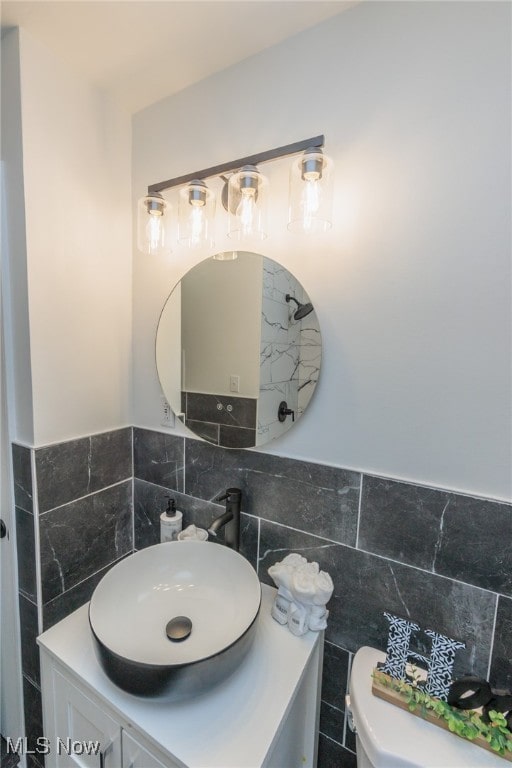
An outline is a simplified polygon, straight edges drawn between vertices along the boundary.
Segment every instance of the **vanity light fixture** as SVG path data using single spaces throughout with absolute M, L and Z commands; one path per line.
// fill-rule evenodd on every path
M 326 231 L 331 225 L 331 212 L 332 162 L 322 151 L 325 136 L 321 135 L 155 184 L 148 187 L 148 194 L 138 203 L 138 247 L 143 253 L 152 254 L 170 251 L 169 223 L 173 208 L 162 196 L 163 191 L 176 187 L 182 187 L 179 193 L 179 241 L 193 247 L 213 244 L 213 229 L 215 210 L 215 194 L 206 184 L 205 179 L 219 176 L 224 182 L 221 199 L 229 218 L 228 237 L 243 243 L 263 239 L 268 234 L 266 217 L 269 193 L 269 182 L 258 166 L 269 161 L 292 155 L 301 155 L 294 159 L 290 173 L 289 229 L 293 231 L 314 232 Z
M 327 231 L 332 225 L 332 215 L 331 211 L 332 203 L 332 161 L 323 152 L 321 148 L 307 148 L 301 156 L 292 163 L 290 170 L 290 194 L 289 219 L 288 228 L 292 231 L 302 231 L 310 233 Z
M 214 194 L 201 179 L 194 179 L 181 189 L 179 195 L 179 241 L 188 245 L 192 248 L 204 245 L 213 245 L 213 225 L 215 209 L 215 198 Z

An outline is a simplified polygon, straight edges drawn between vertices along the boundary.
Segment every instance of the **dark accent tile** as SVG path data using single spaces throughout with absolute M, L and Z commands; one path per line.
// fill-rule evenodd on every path
M 69 590 L 43 605 L 43 631 L 45 631 L 68 615 L 82 606 L 90 600 L 95 588 L 104 575 L 115 565 L 121 560 L 117 560 L 78 584 Z
M 3 768 L 14 768 L 18 765 L 19 761 L 19 755 L 11 751 L 9 745 L 9 752 L 7 743 L 3 737 L 0 737 L 0 765 Z M 14 743 L 16 743 L 16 739 L 14 739 Z
M 364 476 L 358 546 L 362 549 L 493 591 L 512 595 L 512 550 L 509 543 L 512 538 L 512 506 L 399 482 Z
M 356 755 L 346 749 L 334 741 L 320 733 L 319 736 L 319 743 L 317 768 L 357 768 Z
M 324 642 L 324 649 L 322 685 L 322 699 L 327 703 L 341 710 L 345 710 L 345 696 L 347 692 L 348 680 L 348 671 L 350 654 L 346 651 L 328 642 Z
M 183 470 L 184 456 L 184 438 L 144 429 L 134 428 L 134 477 L 180 492 L 184 490 Z
M 383 614 L 383 610 L 406 617 L 418 623 L 422 629 L 429 628 L 466 643 L 466 650 L 457 652 L 454 672 L 460 674 L 471 673 L 486 677 L 490 650 L 495 607 L 497 596 L 487 591 L 397 563 L 341 545 L 328 543 L 316 537 L 261 520 L 260 531 L 260 556 L 258 572 L 261 580 L 270 583 L 267 570 L 270 565 L 281 560 L 290 552 L 299 552 L 310 560 L 318 562 L 321 569 L 330 573 L 335 586 L 333 596 L 328 606 L 330 613 L 326 635 L 328 641 L 354 652 L 363 644 L 385 650 L 389 625 Z M 430 645 L 427 636 L 420 634 L 416 642 L 416 651 L 428 655 Z
M 36 759 L 35 755 L 30 755 L 30 754 L 26 756 L 27 764 L 27 768 L 44 768 L 45 763 L 44 762 L 44 755 L 38 755 L 41 761 L 41 762 L 37 759 Z
M 512 505 L 451 494 L 441 530 L 437 555 L 434 564 L 435 572 L 493 591 L 512 596 L 512 548 L 509 544 L 512 540 Z
M 242 513 L 240 523 L 240 552 L 257 570 L 258 539 L 259 537 L 259 523 L 258 519 Z
M 37 746 L 37 739 L 43 736 L 41 690 L 25 677 L 23 677 L 23 691 L 26 735 L 28 740 L 28 747 L 31 751 L 35 751 Z M 40 760 L 42 756 L 38 754 L 37 759 Z
M 225 396 L 219 395 L 187 392 L 187 419 L 236 427 L 243 427 L 254 430 L 256 426 L 256 414 L 257 400 L 253 398 L 246 398 L 233 395 Z
M 440 491 L 385 479 L 376 478 L 363 475 L 360 523 L 359 528 L 358 548 L 432 571 L 443 512 L 447 502 L 447 494 Z
M 132 481 L 127 481 L 48 512 L 40 517 L 40 541 L 43 602 L 48 602 L 132 550 Z
M 336 741 L 340 744 L 343 744 L 343 740 L 345 717 L 345 712 L 330 705 L 323 701 L 321 702 L 320 719 L 320 724 L 319 728 L 321 733 Z
M 62 443 L 35 450 L 39 511 L 41 513 L 112 485 L 132 476 L 131 427 Z
M 35 521 L 33 514 L 29 513 L 18 507 L 15 508 L 16 524 L 16 540 L 18 571 L 18 586 L 20 591 L 33 601 L 37 601 L 36 588 L 36 572 L 35 568 L 36 564 L 34 523 Z
M 360 474 L 335 468 L 252 451 L 222 449 L 187 438 L 185 442 L 186 494 L 210 500 L 218 496 L 226 487 L 233 486 L 242 488 L 242 510 L 249 514 L 282 523 L 299 529 L 314 530 L 317 535 L 337 541 L 355 544 L 359 497 Z
M 256 429 L 251 429 L 220 425 L 219 444 L 224 447 L 231 448 L 253 448 L 256 444 Z
M 491 660 L 490 681 L 491 685 L 496 688 L 512 691 L 512 599 L 506 597 L 500 596 L 498 602 L 493 651 Z
M 349 726 L 347 718 L 349 718 L 346 711 L 345 716 L 346 723 L 345 724 L 345 737 L 344 746 L 348 749 L 355 753 L 356 753 L 356 735 Z
M 14 493 L 15 505 L 28 512 L 33 512 L 33 493 L 31 463 L 31 453 L 30 449 L 13 443 L 12 448 L 13 473 Z
M 188 419 L 186 419 L 185 425 L 197 436 L 213 444 L 218 445 L 219 443 L 219 437 L 220 425 L 211 423 Z
M 39 634 L 38 623 L 38 613 L 37 606 L 22 595 L 19 595 L 20 630 L 21 640 L 21 646 L 22 668 L 23 674 L 38 685 L 40 685 L 39 651 L 36 642 L 36 638 Z

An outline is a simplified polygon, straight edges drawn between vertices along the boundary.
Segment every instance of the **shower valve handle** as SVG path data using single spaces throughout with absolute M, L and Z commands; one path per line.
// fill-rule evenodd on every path
M 286 401 L 281 401 L 278 410 L 278 418 L 279 422 L 284 422 L 287 416 L 291 415 L 293 423 L 295 419 L 295 414 L 293 410 L 289 409 Z

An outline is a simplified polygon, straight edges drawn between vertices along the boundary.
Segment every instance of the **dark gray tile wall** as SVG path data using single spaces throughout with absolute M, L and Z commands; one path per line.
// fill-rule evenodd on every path
M 331 573 L 335 586 L 326 635 L 318 768 L 355 768 L 355 741 L 346 723 L 345 694 L 353 655 L 362 644 L 384 649 L 389 628 L 382 611 L 388 610 L 466 642 L 467 650 L 457 655 L 456 673 L 472 672 L 490 679 L 494 687 L 512 687 L 512 557 L 511 552 L 512 506 L 259 452 L 214 447 L 204 442 L 139 428 L 133 428 L 133 471 L 131 461 L 132 431 L 122 430 L 34 451 L 13 447 L 20 559 L 20 595 L 22 622 L 33 635 L 37 606 L 35 571 L 30 565 L 35 551 L 34 524 L 39 525 L 43 604 L 40 608 L 45 629 L 88 600 L 101 575 L 122 555 L 159 542 L 159 518 L 169 496 L 174 496 L 185 522 L 207 527 L 224 507 L 215 501 L 230 485 L 242 488 L 242 551 L 258 571 L 261 580 L 270 583 L 267 569 L 291 551 L 299 552 Z M 23 650 L 26 682 L 37 689 L 37 671 L 29 646 Z M 34 513 L 30 466 L 31 454 L 36 468 L 38 511 Z M 420 635 L 416 649 L 429 653 Z
M 39 633 L 90 599 L 93 589 L 105 571 L 120 558 L 133 551 L 132 448 L 132 429 L 127 428 L 34 450 L 14 444 L 12 450 L 18 565 L 19 602 L 25 719 L 27 735 L 31 741 L 42 735 L 39 660 L 36 638 Z M 38 569 L 41 576 L 39 584 L 36 576 Z
M 462 495 L 251 451 L 226 450 L 198 441 L 134 429 L 134 439 L 155 450 L 153 454 L 145 453 L 143 465 L 135 468 L 135 516 L 154 542 L 158 540 L 158 519 L 166 493 L 178 489 L 177 504 L 184 511 L 184 522 L 205 526 L 219 512 L 214 500 L 230 485 L 243 489 L 242 509 L 246 523 L 242 533 L 242 546 L 257 568 L 261 581 L 271 583 L 266 570 L 292 550 L 314 560 L 334 578 L 335 590 L 329 606 L 330 616 L 326 635 L 318 768 L 355 767 L 355 740 L 346 723 L 344 699 L 352 656 L 363 644 L 385 649 L 389 626 L 382 613 L 385 609 L 466 642 L 466 650 L 457 654 L 455 674 L 472 673 L 489 678 L 496 687 L 512 687 L 512 600 L 510 596 L 512 506 Z M 184 476 L 169 483 L 154 481 L 154 468 L 176 453 L 182 460 Z M 418 635 L 416 649 L 428 655 L 426 637 Z M 140 537 L 138 546 L 149 540 Z

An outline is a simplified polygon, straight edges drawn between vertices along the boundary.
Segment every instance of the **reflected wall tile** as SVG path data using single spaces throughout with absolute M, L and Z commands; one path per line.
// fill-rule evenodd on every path
M 12 443 L 13 476 L 15 505 L 20 508 L 28 512 L 33 512 L 33 493 L 32 480 L 31 453 L 31 449 Z
M 319 729 L 321 733 L 336 741 L 340 744 L 343 744 L 345 714 L 345 709 L 341 710 L 328 704 L 324 701 L 321 701 L 320 720 Z
M 133 445 L 134 457 L 134 476 L 140 479 L 160 485 L 173 490 L 183 492 L 183 470 L 184 438 L 172 435 L 134 427 L 134 441 Z
M 512 539 L 512 506 L 399 482 L 365 476 L 363 480 L 363 487 L 358 547 L 379 554 L 493 591 L 512 595 L 512 549 L 509 544 Z
M 259 572 L 260 579 L 269 581 L 266 569 L 290 552 L 298 552 L 310 560 L 318 562 L 321 569 L 330 573 L 334 583 L 334 592 L 329 605 L 330 615 L 326 635 L 328 641 L 353 652 L 363 645 L 369 645 L 385 651 L 389 625 L 382 612 L 386 611 L 409 618 L 424 628 L 429 628 L 466 643 L 466 649 L 457 653 L 455 669 L 457 674 L 473 673 L 484 677 L 487 672 L 493 629 L 496 595 L 490 592 L 416 569 L 338 544 L 329 544 L 316 537 L 261 520 Z M 416 650 L 424 654 L 429 653 L 428 637 L 422 634 L 417 637 Z
M 494 642 L 489 680 L 493 687 L 512 691 L 512 599 L 501 596 L 499 597 Z
M 132 473 L 131 427 L 37 449 L 35 453 L 39 509 L 41 513 L 131 477 Z
M 318 761 L 318 768 L 357 768 L 357 760 L 356 755 L 346 749 L 333 740 L 321 733 L 319 736 Z
M 247 513 L 305 530 L 314 530 L 317 535 L 337 541 L 354 544 L 356 536 L 360 480 L 360 474 L 331 467 L 249 451 L 227 451 L 198 442 L 186 439 L 186 493 L 207 499 L 213 499 L 226 487 L 233 486 L 242 488 L 242 510 Z
M 65 592 L 94 573 L 123 556 L 132 549 L 132 485 L 130 480 L 40 515 L 40 538 L 42 589 L 44 603 Z

